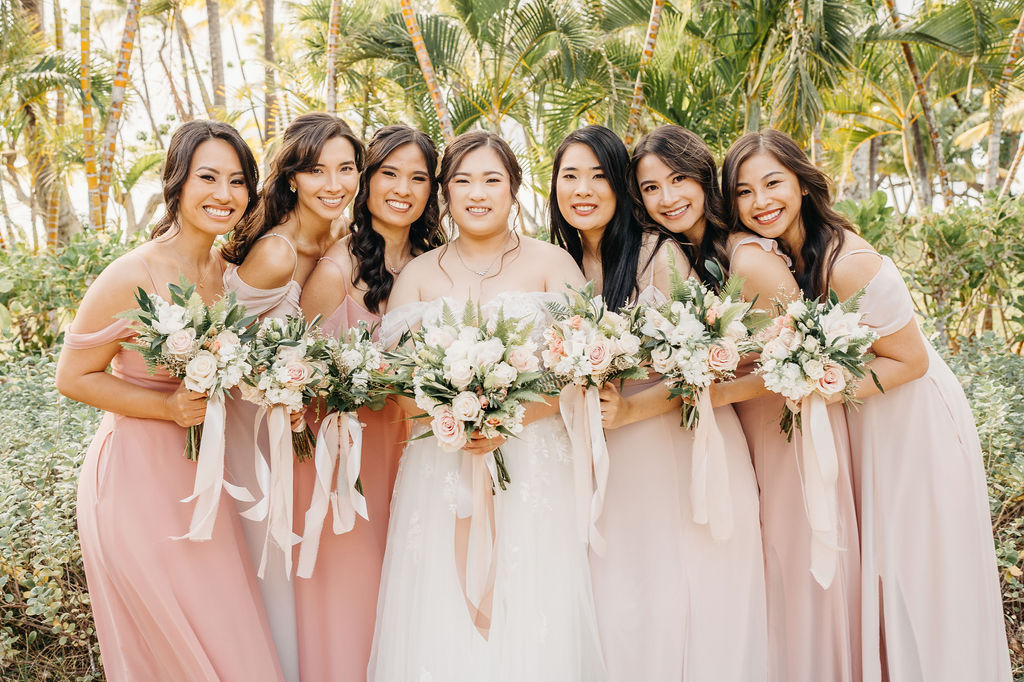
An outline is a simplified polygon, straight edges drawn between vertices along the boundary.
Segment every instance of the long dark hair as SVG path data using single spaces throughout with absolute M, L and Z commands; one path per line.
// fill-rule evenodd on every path
M 851 223 L 832 208 L 830 178 L 812 163 L 797 143 L 784 133 L 772 128 L 758 132 L 745 134 L 733 143 L 726 155 L 723 165 L 723 193 L 726 199 L 728 224 L 731 231 L 745 230 L 738 216 L 736 191 L 739 169 L 743 163 L 756 153 L 768 153 L 796 176 L 805 194 L 801 203 L 801 217 L 805 235 L 799 255 L 803 265 L 802 270 L 796 273 L 796 280 L 804 294 L 810 298 L 823 297 L 829 289 L 830 273 L 844 243 L 846 230 L 853 230 Z M 784 251 L 789 248 L 780 240 L 779 245 Z
M 165 212 L 152 229 L 150 239 L 159 237 L 178 225 L 178 214 L 181 192 L 189 177 L 193 157 L 196 150 L 203 142 L 214 139 L 222 140 L 233 148 L 241 166 L 249 198 L 242 220 L 249 214 L 258 201 L 257 191 L 259 172 L 258 165 L 252 151 L 235 128 L 223 122 L 203 120 L 194 120 L 182 124 L 171 137 L 162 174 L 162 188 L 165 206 Z
M 354 148 L 357 169 L 362 169 L 364 149 L 361 141 L 343 120 L 330 114 L 318 112 L 297 116 L 284 132 L 281 146 L 273 157 L 255 209 L 237 225 L 229 240 L 222 249 L 222 254 L 227 261 L 240 265 L 255 241 L 269 230 L 282 223 L 297 204 L 297 193 L 290 191 L 290 185 L 295 173 L 311 171 L 316 165 L 324 146 L 328 140 L 338 137 L 348 140 Z
M 385 239 L 372 229 L 373 219 L 368 206 L 371 179 L 390 155 L 402 145 L 414 144 L 423 154 L 430 185 L 430 191 L 424 211 L 410 226 L 409 239 L 413 256 L 443 244 L 444 238 L 439 226 L 438 183 L 437 175 L 438 155 L 433 141 L 424 133 L 404 125 L 390 125 L 378 130 L 366 147 L 366 165 L 360 180 L 359 190 L 354 200 L 352 234 L 350 248 L 357 262 L 354 283 L 361 281 L 368 287 L 363 300 L 369 312 L 378 313 L 381 304 L 388 299 L 395 279 L 386 266 L 384 257 Z
M 551 241 L 567 250 L 582 270 L 583 252 L 580 234 L 564 217 L 557 201 L 557 187 L 563 155 L 572 144 L 585 144 L 594 154 L 616 197 L 616 207 L 613 217 L 605 228 L 600 243 L 600 254 L 603 274 L 602 295 L 610 309 L 617 311 L 639 290 L 637 279 L 643 232 L 634 215 L 626 171 L 629 161 L 628 151 L 619 137 L 608 128 L 598 125 L 590 125 L 572 132 L 562 141 L 554 156 L 549 198 L 549 213 Z
M 647 213 L 637 179 L 637 167 L 641 159 L 650 154 L 657 156 L 664 164 L 674 171 L 696 181 L 703 189 L 705 228 L 701 244 L 693 244 L 683 235 L 671 234 L 672 238 L 679 244 L 700 279 L 709 286 L 718 287 L 720 283 L 710 274 L 705 265 L 706 260 L 718 260 L 725 269 L 728 264 L 728 256 L 725 245 L 728 236 L 724 218 L 724 203 L 718 181 L 717 166 L 709 148 L 698 135 L 678 125 L 666 125 L 657 128 L 643 137 L 634 149 L 629 166 L 629 192 L 633 198 L 634 210 L 637 220 L 644 229 L 666 231 Z

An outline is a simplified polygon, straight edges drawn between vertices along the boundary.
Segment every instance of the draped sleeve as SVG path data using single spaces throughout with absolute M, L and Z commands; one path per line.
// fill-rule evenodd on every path
M 95 332 L 83 333 L 66 330 L 64 340 L 64 348 L 84 350 L 99 347 L 117 340 L 129 339 L 133 334 L 131 327 L 132 321 L 125 319 L 117 319 L 105 327 Z
M 892 260 L 882 255 L 883 262 L 880 269 L 865 287 L 865 292 L 860 304 L 860 310 L 862 314 L 862 321 L 880 336 L 885 336 L 900 330 L 914 319 L 914 304 L 906 284 Z
M 269 289 L 260 289 L 247 284 L 238 273 L 238 267 L 232 264 L 227 267 L 223 276 L 224 290 L 234 292 L 238 302 L 244 306 L 248 315 L 283 317 L 289 314 L 295 314 L 299 309 L 299 295 L 302 291 L 293 280 L 280 287 Z
M 750 235 L 740 240 L 734 247 L 730 255 L 730 261 L 734 258 L 735 254 L 739 247 L 748 244 L 755 244 L 759 246 L 767 253 L 773 253 L 781 257 L 788 267 L 792 267 L 792 261 L 781 249 L 775 240 L 754 235 Z
M 415 301 L 398 307 L 382 316 L 379 338 L 384 348 L 391 348 L 395 346 L 403 333 L 420 324 L 429 302 Z

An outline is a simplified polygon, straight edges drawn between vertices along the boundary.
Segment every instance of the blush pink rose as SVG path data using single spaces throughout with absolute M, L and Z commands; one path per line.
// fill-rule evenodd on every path
M 708 366 L 713 372 L 720 373 L 725 373 L 734 371 L 738 365 L 739 359 L 739 354 L 738 349 L 734 341 L 728 338 L 722 338 L 717 343 L 710 346 L 708 357 Z
M 185 328 L 173 332 L 168 336 L 165 343 L 165 347 L 168 353 L 175 357 L 184 358 L 190 354 L 195 340 L 195 330 L 192 328 Z
M 821 394 L 828 396 L 841 392 L 846 388 L 847 384 L 843 371 L 838 365 L 834 364 L 825 365 L 823 374 L 816 383 L 816 387 Z
M 595 341 L 587 350 L 587 357 L 594 373 L 599 373 L 605 371 L 610 366 L 612 359 L 610 349 L 605 339 L 602 338 Z
M 451 410 L 447 408 L 439 408 L 434 414 L 431 425 L 434 434 L 442 448 L 448 451 L 457 451 L 466 445 L 466 436 L 464 423 L 455 417 Z
M 309 381 L 311 374 L 311 369 L 309 365 L 302 361 L 292 360 L 285 365 L 282 378 L 284 383 L 292 387 L 302 386 Z
M 571 328 L 575 330 L 579 329 L 582 323 L 582 318 L 578 315 L 574 315 L 568 319 L 568 323 Z
M 508 360 L 509 364 L 521 373 L 535 371 L 539 365 L 538 357 L 525 346 L 516 346 L 510 351 Z

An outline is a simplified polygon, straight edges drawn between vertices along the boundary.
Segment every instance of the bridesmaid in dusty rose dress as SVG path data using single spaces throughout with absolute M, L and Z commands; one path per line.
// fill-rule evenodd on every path
M 308 113 L 295 118 L 283 135 L 282 144 L 273 158 L 255 210 L 239 226 L 223 249 L 224 258 L 230 262 L 224 276 L 225 289 L 233 291 L 253 315 L 277 317 L 300 314 L 299 303 L 302 286 L 322 255 L 337 241 L 343 220 L 338 220 L 355 194 L 363 156 L 363 144 L 340 118 L 324 113 Z M 312 616 L 297 604 L 302 581 L 293 576 L 299 549 L 274 546 L 265 547 L 267 560 L 260 586 L 282 669 L 287 680 L 343 679 L 343 674 L 330 667 L 336 662 L 360 657 L 368 642 L 337 640 L 329 641 L 319 607 L 314 606 Z M 337 579 L 352 596 L 349 606 L 334 618 L 359 624 L 343 630 L 372 628 L 373 602 L 362 594 L 376 583 L 370 578 L 377 541 L 368 527 L 355 527 L 347 540 L 352 550 L 351 565 L 360 567 Z M 254 463 L 253 428 L 257 407 L 241 400 L 228 401 L 226 466 L 232 479 L 258 495 Z M 300 499 L 309 500 L 315 472 L 312 458 L 279 475 L 293 475 L 293 532 L 302 535 L 305 507 L 300 506 Z M 266 521 L 242 520 L 253 565 L 260 566 L 267 537 Z M 270 446 L 265 424 L 259 433 L 260 452 L 266 455 Z M 301 413 L 296 413 L 294 427 L 302 421 Z
M 320 314 L 324 330 L 336 337 L 362 321 L 377 325 L 397 275 L 412 258 L 442 243 L 437 195 L 437 151 L 428 135 L 401 124 L 379 129 L 366 148 L 366 163 L 353 207 L 352 233 L 327 250 L 302 289 L 301 305 L 308 320 Z M 315 572 L 308 580 L 298 579 L 296 586 L 300 636 L 322 639 L 321 657 L 325 680 L 365 680 L 387 531 L 391 496 L 400 457 L 410 430 L 403 411 L 390 399 L 381 411 L 359 410 L 359 420 L 364 423 L 360 477 L 367 505 L 369 522 L 357 517 L 355 529 L 371 528 L 376 542 L 372 549 L 352 546 L 353 533 L 334 535 L 328 521 L 321 533 Z M 305 509 L 312 494 L 307 477 L 296 493 L 297 509 Z M 357 597 L 364 617 L 346 617 Z M 360 593 L 352 594 L 353 576 L 359 576 Z M 315 433 L 320 426 L 311 409 L 308 415 Z
M 230 230 L 255 202 L 258 168 L 251 151 L 233 128 L 220 122 L 194 121 L 182 125 L 171 139 L 162 179 L 166 210 L 149 241 L 111 264 L 89 289 L 67 335 L 58 366 L 57 386 L 64 395 L 107 411 L 83 464 L 78 493 L 78 519 L 84 563 L 106 678 L 112 681 L 162 680 L 247 681 L 281 679 L 265 615 L 235 511 L 224 493 L 209 542 L 170 539 L 187 533 L 193 509 L 179 501 L 191 494 L 197 465 L 184 457 L 185 427 L 203 422 L 206 396 L 186 390 L 183 384 L 162 371 L 150 375 L 139 353 L 121 348 L 121 341 L 130 338 L 129 322 L 114 316 L 137 306 L 133 295 L 137 288 L 167 298 L 167 283 L 176 283 L 181 276 L 197 283 L 197 292 L 209 303 L 221 295 L 223 262 L 213 246 L 214 238 Z
M 729 531 L 717 509 L 710 509 L 710 525 L 695 523 L 691 500 L 691 461 L 695 435 L 679 426 L 680 399 L 672 400 L 658 376 L 624 385 L 621 393 L 612 383 L 601 390 L 602 416 L 610 460 L 607 491 L 597 528 L 606 544 L 602 554 L 591 548 L 591 567 L 598 621 L 610 680 L 741 681 L 765 680 L 766 652 L 764 589 L 756 484 L 742 432 L 731 406 L 714 410 L 726 444 L 726 476 L 708 489 L 709 497 L 725 500 L 733 522 Z M 680 235 L 699 241 L 720 207 L 714 162 L 701 142 L 679 127 L 685 141 L 695 143 L 677 163 L 685 166 L 686 182 L 675 182 L 676 170 L 654 168 L 661 129 L 640 141 L 631 166 L 625 146 L 613 132 L 602 126 L 588 126 L 570 134 L 556 151 L 550 196 L 551 238 L 569 251 L 613 310 L 634 301 L 662 303 L 669 288 L 672 263 L 686 275 L 690 262 L 677 241 Z M 634 219 L 634 195 L 642 223 Z
M 879 334 L 871 364 L 886 392 L 881 395 L 871 381 L 861 381 L 857 393 L 864 406 L 848 411 L 857 504 L 861 519 L 863 680 L 902 680 L 1006 682 L 1011 678 L 981 450 L 970 408 L 955 376 L 926 341 L 915 320 L 912 299 L 892 261 L 878 253 L 831 208 L 828 180 L 785 134 L 770 130 L 743 136 L 731 148 L 724 163 L 723 186 L 740 222 L 762 237 L 774 240 L 793 259 L 797 282 L 808 296 L 821 296 L 831 287 L 843 299 L 864 288 L 861 310 L 866 324 Z

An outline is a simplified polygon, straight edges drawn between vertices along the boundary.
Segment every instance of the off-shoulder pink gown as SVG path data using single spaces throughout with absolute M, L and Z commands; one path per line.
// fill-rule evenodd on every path
M 848 413 L 855 463 L 862 538 L 864 675 L 865 681 L 1008 682 L 1010 670 L 982 453 L 971 410 L 959 382 L 927 340 L 929 367 L 925 376 L 869 398 Z M 881 255 L 881 268 L 867 285 L 860 306 L 864 322 L 882 337 L 916 323 L 911 295 L 893 262 Z
M 694 523 L 690 493 L 694 432 L 680 427 L 680 414 L 674 411 L 605 432 L 610 461 L 607 491 L 598 527 L 607 544 L 602 557 L 591 550 L 590 561 L 598 623 L 610 680 L 639 680 L 685 682 L 754 682 L 766 679 L 767 647 L 764 576 L 756 481 L 741 427 L 731 406 L 715 409 L 715 418 L 724 439 L 734 528 L 729 538 L 716 542 L 707 525 Z M 632 395 L 662 380 L 658 377 L 646 381 L 626 383 L 622 394 Z M 651 285 L 640 295 L 641 302 L 656 303 L 665 298 Z
M 851 454 L 846 416 L 842 405 L 831 405 L 828 412 L 840 468 L 837 484 L 839 555 L 835 577 L 825 590 L 810 573 L 812 535 L 805 509 L 799 465 L 801 449 L 799 433 L 789 443 L 778 426 L 784 403 L 782 397 L 771 395 L 736 404 L 736 411 L 746 437 L 760 489 L 760 506 L 767 594 L 769 681 L 778 682 L 855 682 L 861 679 L 860 652 L 860 562 L 858 524 L 853 491 Z M 745 244 L 755 244 L 789 262 L 773 240 L 751 236 L 737 243 L 733 251 Z
M 372 642 L 382 563 L 385 551 L 391 497 L 401 453 L 408 436 L 408 424 L 401 409 L 391 400 L 379 412 L 364 408 L 358 411 L 359 420 L 364 424 L 360 477 L 367 505 L 369 521 L 357 516 L 352 531 L 335 536 L 328 521 L 322 530 L 315 570 L 309 579 L 297 578 L 295 586 L 303 680 L 329 680 L 343 682 L 365 680 Z M 362 320 L 375 325 L 381 317 L 366 310 L 348 295 L 333 313 L 323 320 L 322 327 L 328 334 L 339 336 Z M 312 461 L 296 464 L 295 499 L 297 518 L 308 506 L 312 495 L 315 471 Z M 307 414 L 312 429 L 317 432 L 319 425 L 311 409 Z
M 197 465 L 184 457 L 185 429 L 169 421 L 133 418 L 107 412 L 84 460 L 78 488 L 78 523 L 88 586 L 107 679 L 113 681 L 166 680 L 226 681 L 279 680 L 283 679 L 237 516 L 227 494 L 223 493 L 210 542 L 170 539 L 187 533 L 193 508 L 181 500 L 191 495 Z M 180 382 L 162 371 L 150 376 L 139 353 L 122 349 L 111 362 L 112 375 L 134 384 L 171 394 Z M 66 333 L 65 348 L 86 349 L 129 337 L 128 320 L 119 320 L 93 334 Z

